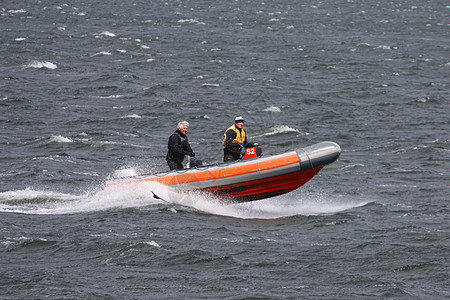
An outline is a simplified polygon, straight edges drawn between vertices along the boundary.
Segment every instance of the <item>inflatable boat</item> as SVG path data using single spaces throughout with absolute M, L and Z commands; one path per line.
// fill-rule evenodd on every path
M 337 160 L 341 152 L 341 147 L 337 143 L 327 141 L 281 154 L 264 156 L 255 154 L 260 153 L 259 149 L 251 148 L 246 149 L 244 159 L 228 163 L 223 163 L 215 165 L 202 166 L 153 175 L 139 177 L 121 181 L 108 183 L 107 187 L 116 188 L 122 185 L 138 184 L 144 182 L 157 182 L 181 192 L 188 191 L 200 191 L 212 194 L 217 197 L 230 202 L 245 202 L 258 200 L 276 196 L 295 190 L 309 181 L 325 166 Z

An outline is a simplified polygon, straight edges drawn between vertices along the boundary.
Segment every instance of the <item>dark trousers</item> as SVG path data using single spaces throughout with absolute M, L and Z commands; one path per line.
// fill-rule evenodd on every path
M 170 170 L 183 169 L 183 166 L 181 162 L 179 162 L 169 159 L 171 158 L 166 158 L 167 163 L 170 169 Z
M 229 150 L 226 148 L 224 148 L 224 162 L 229 162 L 237 160 L 241 159 L 240 158 L 240 152 L 233 152 Z

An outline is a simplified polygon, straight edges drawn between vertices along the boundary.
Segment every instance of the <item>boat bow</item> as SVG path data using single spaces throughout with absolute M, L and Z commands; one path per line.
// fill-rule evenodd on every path
M 317 169 L 332 163 L 338 159 L 341 153 L 341 149 L 339 145 L 333 142 L 326 141 L 314 145 L 296 150 L 298 157 L 299 157 L 300 167 L 301 170 Z

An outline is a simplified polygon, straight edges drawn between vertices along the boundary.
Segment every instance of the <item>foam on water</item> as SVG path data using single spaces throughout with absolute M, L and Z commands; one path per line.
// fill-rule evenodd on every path
M 27 11 L 23 9 L 18 9 L 14 10 L 8 10 L 7 12 L 11 14 L 24 13 L 28 12 Z
M 11 191 L 0 193 L 0 212 L 11 212 L 29 214 L 62 214 L 85 213 L 112 209 L 135 208 L 158 204 L 162 201 L 153 198 L 152 190 L 157 190 L 161 189 L 160 184 L 151 184 L 144 184 L 137 186 L 123 186 L 119 189 L 103 188 L 105 189 L 95 192 L 88 192 L 82 195 L 76 195 L 60 193 L 49 191 L 35 190 L 31 188 L 25 190 Z
M 38 61 L 36 60 L 22 66 L 23 69 L 32 68 L 42 69 L 43 68 L 52 69 L 52 70 L 57 68 L 57 65 L 54 63 L 47 61 Z
M 115 171 L 113 175 L 114 178 L 120 178 L 133 177 L 138 176 L 138 175 L 137 171 L 133 168 L 123 168 L 125 169 L 120 169 Z
M 92 98 L 105 99 L 116 99 L 124 97 L 124 95 L 118 94 L 119 95 L 115 95 L 101 96 L 92 96 Z
M 128 115 L 121 117 L 122 119 L 131 118 L 137 119 L 141 119 L 142 117 L 136 114 L 130 114 L 132 115 Z
M 104 36 L 113 37 L 117 36 L 115 34 L 108 31 L 104 31 L 98 34 L 95 35 L 97 36 Z
M 281 112 L 281 109 L 279 107 L 275 106 L 271 106 L 267 108 L 262 111 L 268 112 L 272 112 L 276 113 Z
M 64 143 L 68 143 L 73 142 L 70 138 L 64 137 L 60 135 L 56 135 L 58 136 L 51 136 L 49 140 L 51 142 Z
M 93 56 L 97 56 L 102 55 L 109 56 L 113 54 L 107 51 L 101 51 L 99 52 L 98 52 L 92 55 Z
M 342 199 L 331 196 L 325 196 L 319 193 L 315 194 L 296 192 L 264 200 L 235 204 L 228 204 L 210 195 L 197 192 L 180 193 L 156 182 L 143 182 L 134 184 L 126 184 L 109 187 L 102 187 L 97 191 L 89 191 L 82 195 L 67 194 L 50 191 L 35 190 L 31 188 L 15 191 L 11 191 L 0 193 L 0 211 L 30 214 L 64 214 L 85 213 L 112 209 L 135 208 L 164 205 L 169 206 L 171 211 L 175 213 L 179 210 L 192 209 L 209 214 L 246 219 L 273 219 L 301 215 L 312 215 L 333 214 L 356 207 L 362 206 L 370 202 L 366 200 Z M 136 175 L 132 168 L 116 171 L 115 177 L 126 177 L 130 175 Z M 155 194 L 159 199 L 155 198 Z
M 264 133 L 260 135 L 255 136 L 254 138 L 260 138 L 282 134 L 289 133 L 299 133 L 301 132 L 297 129 L 284 125 L 277 125 L 279 126 L 274 126 L 270 128 L 269 127 L 269 131 Z
M 178 23 L 183 23 L 192 24 L 203 25 L 206 23 L 196 20 L 198 19 L 181 19 L 183 20 L 178 20 Z
M 191 207 L 206 213 L 244 219 L 274 219 L 302 215 L 306 216 L 315 215 L 333 214 L 357 207 L 362 206 L 372 201 L 356 199 L 341 199 L 331 196 L 324 196 L 321 194 L 303 194 L 297 192 L 263 200 L 236 204 L 227 204 L 211 196 L 198 193 L 189 193 L 175 199 L 167 198 L 171 201 L 178 204 Z

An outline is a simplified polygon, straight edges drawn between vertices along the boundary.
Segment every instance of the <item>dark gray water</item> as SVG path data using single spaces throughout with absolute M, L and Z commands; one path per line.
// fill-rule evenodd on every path
M 214 299 L 441 299 L 450 298 L 449 277 L 449 168 L 450 5 L 444 1 L 197 1 L 5 1 L 0 2 L 0 298 L 173 299 L 209 298 Z M 180 119 L 191 122 L 188 134 L 193 149 L 206 164 L 222 160 L 221 137 L 236 115 L 244 115 L 248 136 L 261 144 L 265 155 L 280 153 L 327 140 L 337 142 L 343 151 L 340 159 L 298 190 L 282 196 L 245 204 L 225 206 L 204 195 L 177 195 L 160 186 L 150 185 L 114 192 L 105 188 L 106 180 L 165 171 L 166 141 Z M 151 189 L 164 196 L 169 203 L 152 198 Z

